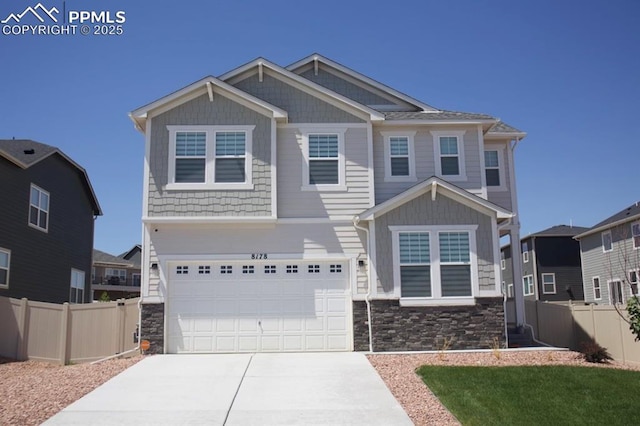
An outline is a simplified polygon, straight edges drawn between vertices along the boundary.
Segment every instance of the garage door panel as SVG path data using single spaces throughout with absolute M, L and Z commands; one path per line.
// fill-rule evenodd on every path
M 351 350 L 350 305 L 351 301 L 346 263 L 315 261 L 291 261 L 248 264 L 237 262 L 211 262 L 185 262 L 180 264 L 182 273 L 176 274 L 174 265 L 168 288 L 168 352 L 215 352 L 300 351 Z

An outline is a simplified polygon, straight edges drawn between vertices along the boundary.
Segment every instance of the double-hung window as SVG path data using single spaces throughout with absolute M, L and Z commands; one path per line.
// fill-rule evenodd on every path
M 466 172 L 464 154 L 464 131 L 449 132 L 441 131 L 431 131 L 434 139 L 434 149 L 436 161 L 436 175 L 445 179 L 454 181 L 459 180 L 466 180 Z
M 612 244 L 613 244 L 611 231 L 606 231 L 601 233 L 602 242 L 603 252 L 608 252 L 612 251 Z
M 484 151 L 484 155 L 485 177 L 487 188 L 494 191 L 506 190 L 506 186 L 504 180 L 504 168 L 502 163 L 503 153 L 503 149 L 488 149 Z
M 9 250 L 0 248 L 0 288 L 8 288 L 9 282 L 10 259 L 11 253 Z
M 542 276 L 542 286 L 543 294 L 556 294 L 556 290 L 555 273 L 543 273 Z
M 636 222 L 631 224 L 631 230 L 633 242 L 633 248 L 636 249 L 640 249 L 640 221 Z
M 108 283 L 112 283 L 116 285 L 124 284 L 126 282 L 127 274 L 126 269 L 122 269 L 106 268 L 105 271 L 105 277 Z
M 529 261 L 529 251 L 528 242 L 523 242 L 522 245 L 522 255 L 523 263 L 528 263 Z
M 255 126 L 177 126 L 171 125 L 167 127 L 170 136 L 169 177 L 167 189 L 188 189 L 192 190 L 203 189 L 252 189 L 252 174 L 251 170 L 252 154 L 252 133 Z
M 602 296 L 601 293 L 601 289 L 600 278 L 598 277 L 593 277 L 592 280 L 593 285 L 594 299 L 597 300 L 601 300 Z
M 385 164 L 385 181 L 416 181 L 415 163 L 414 140 L 415 132 L 381 132 L 384 138 Z
M 394 263 L 395 294 L 400 297 L 402 306 L 414 305 L 463 304 L 472 303 L 478 279 L 475 270 L 475 226 L 391 226 Z
M 533 277 L 532 275 L 528 275 L 523 277 L 523 292 L 524 296 L 529 296 L 534 294 L 534 288 Z
M 629 283 L 632 295 L 639 295 L 640 273 L 640 269 L 637 269 L 629 271 Z
M 84 271 L 73 269 L 71 271 L 71 285 L 70 283 L 71 290 L 70 299 L 70 303 L 84 303 L 85 276 Z
M 48 230 L 49 205 L 50 197 L 48 192 L 32 184 L 30 191 L 29 225 L 36 228 L 44 231 Z
M 328 131 L 323 129 L 315 130 L 310 129 L 303 131 L 302 136 L 304 157 L 302 190 L 325 190 L 332 191 L 345 190 L 344 139 L 345 129 L 337 131 L 332 130 Z

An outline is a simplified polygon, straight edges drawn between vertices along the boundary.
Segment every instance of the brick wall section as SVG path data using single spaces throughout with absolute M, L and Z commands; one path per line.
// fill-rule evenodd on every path
M 150 349 L 145 353 L 150 354 L 160 354 L 164 353 L 164 304 L 141 304 L 141 327 L 140 334 L 141 340 L 148 340 L 150 343 Z
M 372 317 L 373 347 L 375 352 L 403 351 L 440 350 L 445 339 L 453 339 L 449 348 L 453 350 L 472 349 L 490 349 L 493 345 L 496 337 L 501 345 L 505 343 L 503 298 L 478 298 L 474 306 L 400 307 L 398 300 L 371 300 Z M 353 301 L 354 332 L 354 350 L 359 351 L 368 351 L 368 328 L 365 301 Z

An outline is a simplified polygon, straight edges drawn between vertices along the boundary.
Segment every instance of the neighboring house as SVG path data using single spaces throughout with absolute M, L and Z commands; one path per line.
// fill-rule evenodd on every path
M 615 214 L 575 237 L 580 243 L 585 301 L 600 304 L 624 304 L 633 294 L 638 295 L 638 288 L 640 273 L 640 203 L 636 203 Z
M 90 278 L 95 217 L 102 214 L 99 204 L 85 170 L 57 148 L 29 140 L 0 140 L 0 296 L 19 298 L 56 303 L 68 302 L 82 303 L 91 301 Z
M 121 298 L 139 297 L 140 293 L 141 276 L 140 253 L 140 246 L 136 245 L 131 250 L 120 255 L 116 256 L 94 249 L 93 254 L 92 283 L 93 300 L 99 300 L 105 291 L 111 301 Z
M 130 116 L 145 138 L 141 338 L 151 341 L 151 352 L 208 352 L 396 350 L 435 350 L 449 343 L 453 349 L 490 347 L 495 340 L 505 341 L 504 308 L 500 285 L 499 236 L 508 234 L 516 241 L 520 241 L 512 152 L 524 133 L 489 115 L 439 110 L 317 54 L 313 55 L 284 68 L 260 57 L 217 78 L 207 77 L 132 112 Z
M 522 261 L 522 280 L 523 294 L 527 300 L 555 301 L 576 300 L 584 300 L 583 294 L 579 244 L 573 237 L 589 228 L 563 225 L 558 225 L 530 235 L 520 240 L 520 246 Z M 512 297 L 514 292 L 511 263 L 511 245 L 506 245 L 501 250 L 502 261 L 501 265 L 504 287 L 508 297 Z

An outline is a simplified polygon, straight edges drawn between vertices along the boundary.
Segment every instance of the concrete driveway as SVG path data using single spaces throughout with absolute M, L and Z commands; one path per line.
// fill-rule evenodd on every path
M 291 354 L 159 355 L 146 358 L 74 403 L 47 421 L 45 425 L 302 425 L 412 425 L 411 421 L 362 353 L 297 353 Z

